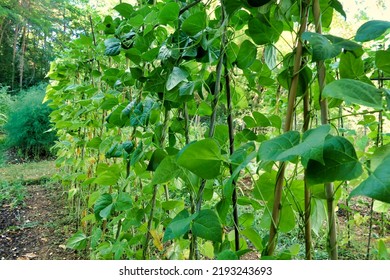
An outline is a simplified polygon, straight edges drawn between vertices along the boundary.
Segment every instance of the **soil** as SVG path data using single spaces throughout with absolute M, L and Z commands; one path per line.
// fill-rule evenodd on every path
M 66 208 L 66 201 L 59 186 L 30 185 L 28 188 L 28 193 L 23 206 L 13 207 L 4 203 L 0 208 L 0 260 L 76 260 L 83 258 L 74 251 L 66 248 L 66 240 L 72 233 L 74 226 Z

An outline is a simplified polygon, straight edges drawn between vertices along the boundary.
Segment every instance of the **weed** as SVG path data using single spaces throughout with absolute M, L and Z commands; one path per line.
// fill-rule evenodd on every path
M 25 186 L 20 182 L 16 182 L 12 184 L 9 183 L 5 181 L 1 181 L 3 182 L 0 182 L 0 205 L 7 203 L 12 207 L 15 207 L 24 203 L 24 199 L 26 195 L 27 191 Z

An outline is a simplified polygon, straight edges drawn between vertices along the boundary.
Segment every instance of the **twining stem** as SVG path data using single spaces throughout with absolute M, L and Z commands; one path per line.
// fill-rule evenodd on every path
M 310 219 L 311 211 L 311 191 L 305 179 L 304 181 L 304 204 L 305 206 L 304 211 L 305 233 L 305 256 L 307 260 L 312 260 L 312 246 L 311 223 L 311 217 Z M 309 127 L 310 121 L 310 105 L 309 92 L 306 92 L 304 96 L 303 103 L 304 120 L 303 127 L 303 132 L 307 131 Z M 306 179 L 306 174 L 304 176 Z
M 221 85 L 222 70 L 223 70 L 225 48 L 227 39 L 226 36 L 226 31 L 227 25 L 225 19 L 225 11 L 223 11 L 222 22 L 224 26 L 224 31 L 222 35 L 220 50 L 220 57 L 217 65 L 216 72 L 216 77 L 214 93 L 214 97 L 212 103 L 212 114 L 210 120 L 210 124 L 208 136 L 211 138 L 214 136 L 216 124 L 217 114 L 217 107 L 221 89 L 220 85 Z M 205 186 L 206 180 L 203 179 L 200 186 L 197 197 L 196 211 L 201 211 L 201 206 L 204 188 Z
M 308 17 L 309 3 L 306 3 L 306 1 L 302 1 L 301 12 L 301 19 L 300 28 L 297 35 L 297 44 L 295 52 L 294 64 L 293 71 L 293 75 L 289 92 L 288 103 L 284 127 L 284 132 L 287 132 L 291 130 L 295 106 L 297 92 L 299 80 L 299 73 L 301 68 L 303 47 L 301 39 L 300 40 L 302 34 L 306 29 Z M 265 251 L 266 255 L 273 255 L 275 249 L 276 243 L 277 228 L 279 223 L 281 208 L 282 207 L 281 202 L 283 190 L 284 178 L 286 166 L 286 162 L 282 162 L 280 165 L 276 181 L 274 202 L 272 212 L 272 220 L 269 233 L 269 242 Z
M 367 247 L 366 260 L 368 260 L 370 259 L 370 251 L 371 243 L 372 231 L 373 217 L 373 213 L 374 199 L 371 199 L 370 210 L 369 230 L 368 239 Z
M 234 154 L 234 129 L 232 111 L 233 111 L 232 104 L 231 90 L 229 72 L 227 67 L 226 58 L 225 61 L 225 84 L 226 88 L 227 106 L 227 119 L 229 134 L 229 147 L 230 155 Z M 240 248 L 239 231 L 239 224 L 237 204 L 237 195 L 236 180 L 233 180 L 232 184 L 233 190 L 232 196 L 233 216 L 234 225 L 235 239 L 235 249 L 237 252 Z M 232 175 L 234 170 L 232 164 L 229 165 L 230 174 Z
M 147 258 L 147 254 L 149 245 L 149 241 L 151 236 L 150 231 L 151 231 L 155 208 L 158 185 L 154 185 L 153 188 L 153 194 L 151 202 L 151 208 L 150 212 L 149 217 L 147 228 L 148 229 L 145 241 L 143 248 L 143 259 L 146 260 Z
M 156 203 L 156 199 L 158 187 L 158 185 L 154 185 L 153 188 L 153 194 L 151 202 L 151 208 L 149 216 L 147 228 L 147 232 L 143 249 L 143 259 L 146 259 L 148 250 L 149 241 L 151 237 L 152 222 L 154 217 L 154 212 Z M 164 147 L 164 144 L 166 137 L 168 125 L 169 117 L 170 116 L 169 111 L 166 107 L 165 109 L 164 120 L 162 133 L 160 141 L 160 147 Z M 164 186 L 165 193 L 167 201 L 169 198 L 169 193 L 168 186 L 164 185 Z
M 227 35 L 226 37 L 227 25 L 226 12 L 224 8 L 223 1 L 221 0 L 222 13 L 221 24 L 223 27 L 223 31 L 221 40 L 220 51 L 220 55 L 218 63 L 216 69 L 216 76 L 214 92 L 214 97 L 212 103 L 212 114 L 210 120 L 209 133 L 208 135 L 211 139 L 214 135 L 216 125 L 217 115 L 217 109 L 218 101 L 220 96 L 221 88 L 221 81 L 222 73 L 224 62 L 225 47 L 227 42 Z M 201 209 L 204 189 L 206 184 L 206 180 L 202 179 L 199 189 L 197 193 L 196 202 L 196 212 L 199 212 Z M 199 252 L 196 250 L 196 259 L 200 258 L 199 257 Z M 196 236 L 197 235 L 193 235 L 193 238 L 196 239 Z M 196 248 L 196 240 L 195 240 L 195 247 Z
M 383 145 L 383 115 L 382 111 L 380 111 L 378 117 L 378 123 L 376 139 L 375 144 L 377 148 Z M 373 215 L 374 199 L 371 200 L 370 211 L 370 217 L 369 230 L 367 246 L 367 250 L 366 259 L 369 260 L 370 256 L 371 239 L 372 235 Z M 379 81 L 379 88 L 383 88 L 383 81 Z M 378 75 L 380 78 L 381 74 L 381 71 L 378 71 Z
M 329 231 L 328 236 L 328 245 L 329 255 L 330 259 L 337 260 L 338 258 L 337 238 L 336 225 L 336 221 L 334 203 L 334 187 L 333 183 L 326 183 L 324 185 L 327 203 Z M 322 91 L 325 86 L 326 82 L 325 83 L 326 71 L 324 61 L 318 61 L 317 64 L 318 81 L 319 85 L 320 95 L 321 119 L 321 123 L 324 125 L 329 123 L 328 114 L 329 116 L 327 99 L 322 97 Z M 322 35 L 321 12 L 319 0 L 313 0 L 313 12 L 316 32 Z

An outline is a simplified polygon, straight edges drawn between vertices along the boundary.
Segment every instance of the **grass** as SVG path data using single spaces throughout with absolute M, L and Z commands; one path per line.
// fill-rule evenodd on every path
M 22 182 L 28 184 L 32 184 L 36 182 L 40 182 L 45 180 L 49 180 L 56 172 L 55 161 L 40 161 L 38 162 L 32 162 L 20 164 L 12 164 L 2 165 L 0 168 L 0 176 L 1 180 L 6 181 L 11 184 L 15 182 Z
M 12 206 L 20 205 L 24 203 L 24 199 L 27 193 L 26 185 L 33 184 L 39 184 L 43 181 L 48 181 L 55 174 L 56 170 L 54 161 L 42 161 L 38 162 L 33 162 L 21 164 L 3 164 L 0 168 L 0 205 L 6 203 Z
M 24 199 L 26 195 L 27 191 L 25 186 L 19 182 L 14 182 L 16 183 L 10 184 L 5 181 L 1 181 L 0 184 L 0 206 L 4 203 L 8 203 L 10 207 L 14 207 L 20 205 L 24 203 Z

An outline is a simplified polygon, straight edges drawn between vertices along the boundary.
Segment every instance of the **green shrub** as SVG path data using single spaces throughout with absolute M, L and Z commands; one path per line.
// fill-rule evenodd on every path
M 14 101 L 13 97 L 7 93 L 7 91 L 8 87 L 4 86 L 3 87 L 0 83 L 0 133 L 4 132 L 3 131 L 3 125 L 7 122 L 9 113 L 10 113 L 11 108 Z
M 51 128 L 49 117 L 51 110 L 47 105 L 42 103 L 45 93 L 45 84 L 30 88 L 26 91 L 21 93 L 13 104 L 8 119 L 8 121 L 4 126 L 7 136 L 7 141 L 6 145 L 9 150 L 17 151 L 18 155 L 30 159 L 42 159 L 51 156 L 50 149 L 53 145 L 56 138 L 54 131 L 49 131 Z

